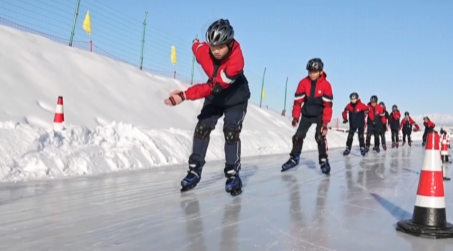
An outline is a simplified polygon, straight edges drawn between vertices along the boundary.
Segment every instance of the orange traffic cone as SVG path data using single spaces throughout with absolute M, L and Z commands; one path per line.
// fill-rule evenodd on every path
M 453 238 L 453 225 L 446 220 L 445 199 L 443 177 L 443 172 L 439 155 L 440 155 L 439 134 L 432 132 L 427 135 L 425 157 L 422 169 L 420 173 L 419 184 L 412 219 L 398 221 L 396 230 L 402 232 L 419 237 L 436 239 L 445 238 Z
M 64 129 L 63 122 L 64 124 L 64 118 L 63 101 L 63 97 L 61 96 L 59 96 L 57 102 L 54 119 L 54 122 L 53 126 L 54 130 L 59 131 Z

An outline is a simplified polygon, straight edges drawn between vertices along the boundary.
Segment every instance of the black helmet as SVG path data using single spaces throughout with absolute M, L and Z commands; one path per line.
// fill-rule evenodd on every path
M 351 100 L 354 99 L 358 99 L 359 97 L 358 93 L 354 92 L 352 93 L 351 93 L 349 97 Z
M 309 60 L 306 66 L 306 70 L 311 71 L 322 71 L 324 65 L 321 59 L 319 58 L 314 58 Z
M 392 110 L 396 110 L 394 111 L 398 110 L 398 109 L 397 105 L 393 105 L 392 108 Z
M 409 116 L 409 112 L 406 111 L 405 114 L 405 116 Z
M 427 119 L 425 120 L 429 120 L 429 117 L 428 116 L 424 116 L 423 119 L 423 120 Z
M 386 107 L 384 101 L 383 103 L 382 101 L 378 104 L 384 108 Z
M 213 46 L 224 45 L 230 43 L 234 38 L 234 30 L 227 19 L 219 19 L 211 24 L 207 30 L 206 35 L 206 41 L 209 45 Z
M 373 95 L 372 97 L 371 95 L 370 102 L 374 102 L 377 103 L 378 101 L 378 97 L 375 95 Z

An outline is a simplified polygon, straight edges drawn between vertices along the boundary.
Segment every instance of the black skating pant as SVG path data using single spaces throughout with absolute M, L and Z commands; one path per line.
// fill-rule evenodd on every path
M 408 140 L 408 143 L 411 143 L 412 142 L 411 137 L 411 131 L 402 131 L 402 140 L 404 144 L 406 141 L 406 136 Z
M 224 172 L 226 176 L 227 171 L 233 170 L 239 172 L 241 168 L 241 141 L 239 136 L 242 129 L 242 125 L 247 111 L 247 102 L 230 107 L 219 107 L 212 104 L 206 99 L 198 118 L 198 122 L 195 129 L 193 140 L 193 148 L 192 153 L 189 158 L 189 165 L 194 164 L 198 166 L 204 166 L 205 162 L 205 158 L 210 140 L 210 133 L 215 127 L 219 118 L 221 118 L 224 114 L 224 125 L 223 130 L 225 138 L 225 145 L 224 147 L 226 164 Z
M 387 129 L 385 125 L 384 124 L 380 132 L 381 141 L 382 145 L 386 145 L 386 135 L 385 137 L 386 131 Z
M 350 127 L 348 136 L 347 140 L 346 145 L 350 150 L 353 142 L 353 137 L 356 131 L 358 131 L 358 137 L 360 149 L 361 148 L 365 146 L 364 133 L 364 127 L 358 128 L 354 128 Z
M 366 146 L 367 147 L 369 148 L 371 144 L 371 137 L 373 134 L 374 138 L 374 145 L 375 147 L 379 147 L 380 141 L 381 128 L 380 126 L 372 125 L 368 125 L 367 128 Z
M 322 117 L 309 118 L 302 116 L 295 134 L 292 138 L 293 146 L 290 156 L 295 157 L 300 155 L 302 151 L 303 145 L 303 141 L 305 138 L 308 131 L 312 124 L 316 124 L 315 139 L 318 145 L 319 161 L 320 165 L 323 163 L 323 159 L 328 160 L 328 150 L 327 141 L 326 137 L 321 135 L 322 123 Z
M 392 144 L 393 143 L 398 143 L 399 141 L 399 133 L 398 131 L 400 130 L 396 129 L 391 129 Z

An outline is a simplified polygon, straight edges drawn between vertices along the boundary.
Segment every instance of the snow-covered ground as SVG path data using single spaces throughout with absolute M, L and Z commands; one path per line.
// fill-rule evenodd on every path
M 2 89 L 0 95 L 0 181 L 12 181 L 102 173 L 126 169 L 146 168 L 185 163 L 190 153 L 193 130 L 196 123 L 196 116 L 202 105 L 202 101 L 186 102 L 177 107 L 164 106 L 163 101 L 173 89 L 188 87 L 177 80 L 151 75 L 117 61 L 88 52 L 55 43 L 43 37 L 0 26 L 0 67 L 2 71 L 0 82 Z M 291 147 L 291 138 L 295 129 L 291 127 L 289 118 L 250 104 L 241 137 L 243 143 L 242 152 L 244 157 L 249 156 L 288 153 Z M 213 134 L 206 160 L 216 160 L 224 158 L 222 123 L 221 119 Z M 65 128 L 63 132 L 53 132 L 52 126 L 56 103 L 58 96 L 64 96 Z M 328 137 L 329 147 L 344 147 L 347 134 L 330 130 Z M 314 125 L 310 130 L 304 145 L 304 150 L 315 150 Z M 413 133 L 414 140 L 421 139 L 421 133 Z

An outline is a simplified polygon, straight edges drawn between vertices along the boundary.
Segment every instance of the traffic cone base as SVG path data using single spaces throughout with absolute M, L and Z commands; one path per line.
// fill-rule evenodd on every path
M 439 135 L 436 132 L 428 134 L 425 148 L 425 157 L 420 175 L 417 193 L 412 219 L 402 220 L 397 223 L 397 231 L 419 237 L 435 239 L 448 238 L 453 238 L 453 225 L 447 222 L 445 197 L 443 168 L 439 157 L 440 153 Z

